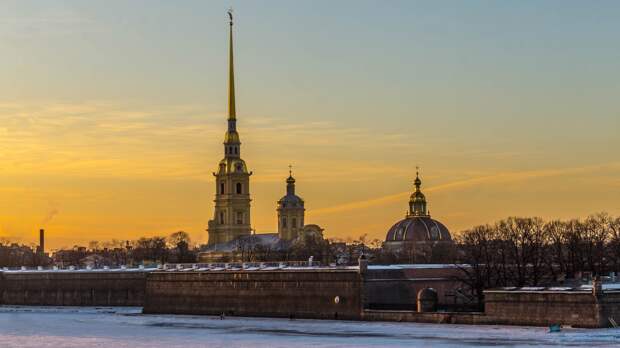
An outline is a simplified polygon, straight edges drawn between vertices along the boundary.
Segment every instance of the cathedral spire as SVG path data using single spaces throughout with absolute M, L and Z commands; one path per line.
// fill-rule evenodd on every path
M 224 146 L 225 144 L 225 156 L 228 158 L 238 158 L 240 155 L 240 139 L 236 127 L 236 112 L 235 97 L 234 74 L 233 43 L 233 18 L 232 9 L 228 9 L 229 23 L 229 73 L 228 106 L 228 128 L 225 137 Z
M 233 17 L 232 8 L 227 12 L 229 20 L 229 42 L 228 61 L 229 65 L 228 108 L 227 129 L 224 139 L 224 157 L 219 163 L 218 170 L 215 174 L 215 205 L 213 219 L 209 221 L 208 227 L 209 239 L 209 245 L 229 242 L 237 238 L 252 235 L 251 218 L 250 177 L 253 173 L 248 171 L 245 161 L 241 158 L 240 147 L 241 143 L 236 127 L 235 91 L 234 84 L 233 43 Z
M 228 10 L 229 20 L 229 79 L 228 102 L 228 119 L 233 121 L 236 117 L 235 98 L 234 73 L 233 45 L 233 15 L 232 8 Z

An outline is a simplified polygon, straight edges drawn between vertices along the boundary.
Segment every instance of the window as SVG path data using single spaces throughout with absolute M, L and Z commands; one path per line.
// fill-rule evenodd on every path
M 242 185 L 241 183 L 237 183 L 236 186 L 236 193 L 238 194 L 242 194 Z
M 220 212 L 220 224 L 224 224 L 225 222 L 224 216 L 224 212 Z
M 222 183 L 220 183 L 220 194 L 225 194 L 225 185 L 222 181 Z
M 295 228 L 297 227 L 297 222 L 296 218 L 293 218 L 292 221 L 292 227 Z
M 243 224 L 243 212 L 237 212 L 237 224 Z
M 238 150 L 235 146 L 234 151 L 235 152 L 233 153 L 238 154 Z
M 287 221 L 286 217 L 283 217 L 282 220 L 282 227 L 285 228 L 287 227 Z

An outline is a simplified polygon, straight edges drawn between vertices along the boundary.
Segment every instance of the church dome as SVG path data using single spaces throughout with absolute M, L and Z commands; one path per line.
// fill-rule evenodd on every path
M 293 194 L 294 195 L 286 195 L 281 198 L 278 202 L 279 204 L 284 206 L 285 207 L 296 207 L 294 206 L 302 207 L 304 203 L 303 199 L 302 198 L 298 196 Z
M 440 222 L 431 218 L 429 211 L 427 209 L 427 203 L 425 195 L 421 191 L 422 182 L 417 172 L 414 183 L 415 187 L 415 191 L 411 194 L 409 202 L 409 210 L 406 217 L 395 224 L 388 230 L 386 237 L 386 242 L 414 242 L 437 241 L 452 241 L 449 230 Z
M 414 242 L 435 241 L 452 241 L 451 236 L 449 231 L 442 223 L 427 216 L 410 216 L 394 224 L 388 231 L 386 237 L 386 242 L 395 242 L 410 241 Z
M 286 181 L 287 185 L 287 190 L 286 195 L 281 198 L 278 202 L 278 206 L 281 208 L 304 208 L 304 202 L 302 198 L 295 194 L 295 179 L 293 178 L 292 171 Z

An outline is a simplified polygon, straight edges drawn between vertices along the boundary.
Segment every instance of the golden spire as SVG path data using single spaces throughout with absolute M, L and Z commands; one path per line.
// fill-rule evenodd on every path
M 229 57 L 229 89 L 228 94 L 229 98 L 228 113 L 228 119 L 233 121 L 236 117 L 235 99 L 234 76 L 233 51 L 233 22 L 232 7 L 228 11 L 230 28 Z

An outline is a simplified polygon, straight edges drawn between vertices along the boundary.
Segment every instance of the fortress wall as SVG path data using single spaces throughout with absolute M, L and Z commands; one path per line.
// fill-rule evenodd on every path
M 460 271 L 454 268 L 443 268 L 427 269 L 421 268 L 419 269 L 370 269 L 365 276 L 364 292 L 365 296 L 365 308 L 376 309 L 411 310 L 417 310 L 417 293 L 424 288 L 432 288 L 436 290 L 438 295 L 438 307 L 443 308 L 452 308 L 463 302 L 454 296 L 456 289 L 466 288 L 464 284 L 456 279 Z
M 39 271 L 35 272 L 0 272 L 0 304 L 7 305 L 72 306 L 143 306 L 147 272 L 106 272 L 102 271 L 90 272 L 75 271 L 45 272 Z
M 144 313 L 175 314 L 199 314 L 218 315 L 222 314 L 244 316 L 286 317 L 328 319 L 361 319 L 361 277 L 356 270 L 316 270 L 259 271 L 158 272 L 150 273 L 147 283 Z M 334 302 L 338 295 L 339 303 Z
M 609 291 L 604 293 L 604 295 L 599 301 L 602 307 L 601 310 L 601 320 L 600 320 L 603 324 L 603 326 L 608 326 L 613 325 L 608 318 L 612 318 L 614 322 L 618 325 L 620 325 L 620 291 Z
M 594 328 L 610 326 L 609 317 L 620 320 L 620 293 L 606 293 L 598 299 L 590 292 L 586 291 L 505 291 L 494 290 L 485 292 L 485 314 L 493 319 L 496 324 L 543 326 L 554 324 L 568 325 L 578 327 Z

